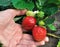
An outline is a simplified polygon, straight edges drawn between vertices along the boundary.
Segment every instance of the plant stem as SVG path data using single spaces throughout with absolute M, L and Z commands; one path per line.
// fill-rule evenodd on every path
M 60 10 L 57 11 L 60 12 Z
M 57 7 L 60 8 L 60 6 Z
M 14 21 L 18 21 L 21 17 L 16 17 L 18 18 L 14 18 Z
M 60 36 L 54 35 L 56 34 L 47 33 L 48 36 L 52 36 L 52 37 L 60 39 Z

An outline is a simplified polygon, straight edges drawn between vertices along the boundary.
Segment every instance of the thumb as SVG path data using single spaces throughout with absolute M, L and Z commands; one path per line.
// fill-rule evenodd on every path
M 27 10 L 16 10 L 12 9 L 8 9 L 4 11 L 0 11 L 0 25 L 5 25 L 10 21 L 17 15 L 24 15 L 25 14 Z
M 27 10 L 26 9 L 24 10 L 16 10 L 12 9 L 8 9 L 4 11 L 8 13 L 6 14 L 11 14 L 12 18 L 13 17 L 20 15 L 24 15 L 25 14 Z

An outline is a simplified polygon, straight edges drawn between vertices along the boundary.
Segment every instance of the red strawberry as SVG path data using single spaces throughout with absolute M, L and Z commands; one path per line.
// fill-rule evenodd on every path
M 42 27 L 38 26 L 37 26 L 35 27 L 34 27 L 32 32 L 34 39 L 34 40 L 38 41 L 42 41 L 46 36 L 46 29 Z
M 36 19 L 34 17 L 28 16 L 24 18 L 22 22 L 22 27 L 26 30 L 30 30 L 34 27 L 36 23 Z

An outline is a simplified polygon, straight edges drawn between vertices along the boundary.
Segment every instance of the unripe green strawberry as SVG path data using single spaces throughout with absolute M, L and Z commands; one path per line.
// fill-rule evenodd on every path
M 40 21 L 39 21 L 38 25 L 39 23 L 39 27 L 40 26 L 46 25 L 45 24 L 43 20 L 42 20 Z
M 26 16 L 30 16 L 34 17 L 35 15 L 36 14 L 32 11 L 27 11 L 26 14 Z
M 37 16 L 41 18 L 45 17 L 44 16 L 44 12 L 43 11 L 39 11 L 39 13 L 37 13 Z

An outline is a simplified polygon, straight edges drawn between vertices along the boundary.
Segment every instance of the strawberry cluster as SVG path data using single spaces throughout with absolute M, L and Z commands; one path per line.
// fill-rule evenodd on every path
M 32 35 L 34 39 L 34 40 L 38 41 L 42 41 L 46 36 L 46 32 L 47 32 L 45 27 L 42 26 L 45 24 L 42 20 L 38 22 L 37 21 L 36 17 L 35 17 L 37 13 L 38 17 L 43 18 L 44 14 L 42 11 L 38 12 L 38 11 L 33 12 L 31 11 L 27 11 L 26 13 L 26 17 L 24 18 L 22 22 L 22 26 L 25 30 L 29 31 L 30 29 L 32 31 Z M 38 23 L 38 24 L 37 25 L 37 23 Z

